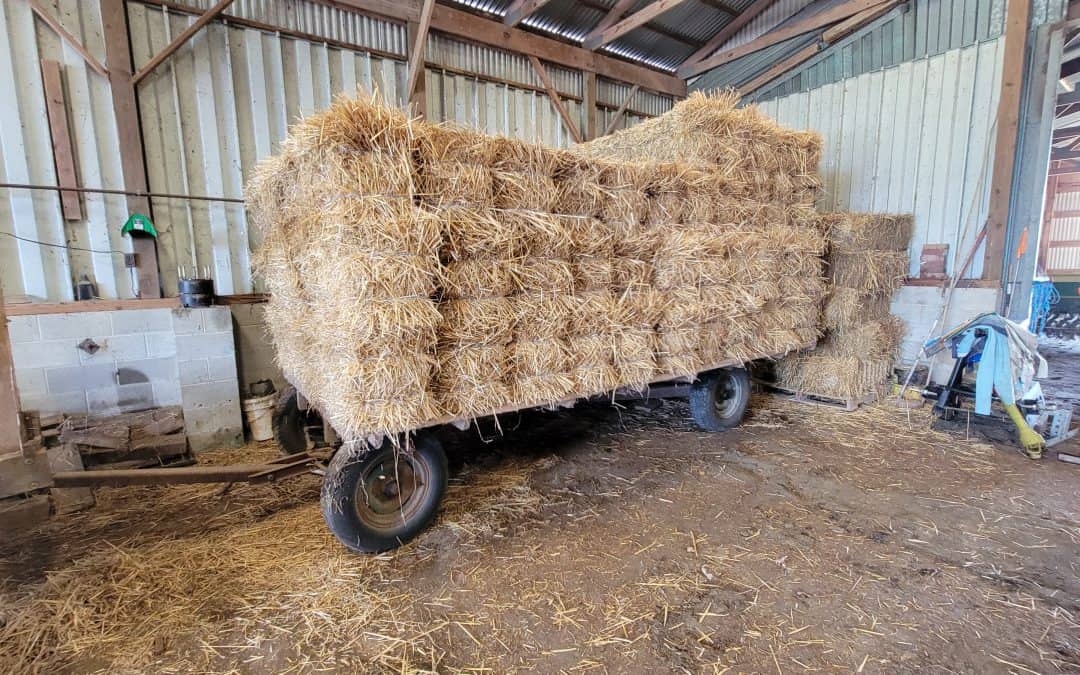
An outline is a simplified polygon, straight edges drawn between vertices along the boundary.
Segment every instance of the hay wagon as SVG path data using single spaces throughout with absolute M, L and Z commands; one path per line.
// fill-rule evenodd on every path
M 475 420 L 440 418 L 394 440 L 384 438 L 381 443 L 367 444 L 361 449 L 337 448 L 325 468 L 321 498 L 322 513 L 330 529 L 346 547 L 359 552 L 380 552 L 400 546 L 424 530 L 434 518 L 447 486 L 447 458 L 435 431 L 440 427 L 466 428 Z M 571 399 L 533 408 L 556 409 L 580 400 L 627 400 L 687 398 L 693 420 L 702 430 L 718 432 L 737 426 L 745 415 L 752 389 L 746 363 L 732 359 L 718 363 L 694 376 L 658 379 L 642 389 L 619 389 L 599 396 Z M 275 438 L 288 457 L 301 457 L 313 442 L 312 434 L 325 439 L 334 432 L 292 386 L 284 392 L 274 416 Z M 509 406 L 491 412 L 493 416 L 530 409 Z M 777 358 L 783 354 L 761 354 L 758 358 Z

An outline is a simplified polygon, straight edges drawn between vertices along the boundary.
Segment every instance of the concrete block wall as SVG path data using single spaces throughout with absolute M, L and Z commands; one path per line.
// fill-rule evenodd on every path
M 16 377 L 23 409 L 52 413 L 107 415 L 159 406 L 182 405 L 188 434 L 195 451 L 221 445 L 237 445 L 243 442 L 239 392 L 231 314 L 227 306 L 187 310 L 163 308 L 17 316 L 8 318 Z M 85 340 L 92 340 L 99 348 L 93 354 L 78 347 Z
M 271 380 L 279 391 L 287 384 L 282 372 L 276 363 L 274 351 L 268 335 L 265 323 L 265 303 L 260 303 L 231 305 L 234 323 L 234 330 L 237 348 L 237 356 L 241 388 L 261 380 Z
M 901 346 L 901 362 L 913 363 L 925 339 L 939 336 L 981 313 L 995 311 L 998 299 L 998 289 L 982 288 L 958 288 L 954 290 L 947 316 L 930 335 L 934 323 L 940 314 L 944 304 L 944 299 L 940 287 L 903 286 L 893 298 L 891 312 L 905 321 L 907 332 Z M 937 355 L 931 365 L 931 377 L 934 382 L 944 382 L 950 375 L 954 359 L 945 351 Z

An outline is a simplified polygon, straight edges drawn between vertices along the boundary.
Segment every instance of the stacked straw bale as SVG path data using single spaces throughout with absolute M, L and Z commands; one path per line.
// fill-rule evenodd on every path
M 255 262 L 271 293 L 267 321 L 282 370 L 346 438 L 397 433 L 443 420 L 484 416 L 500 409 L 541 405 L 697 372 L 725 360 L 788 352 L 816 339 L 825 284 L 822 261 L 825 242 L 819 216 L 804 199 L 778 198 L 774 185 L 751 174 L 745 161 L 728 174 L 702 168 L 699 163 L 612 161 L 413 120 L 373 101 L 339 99 L 330 109 L 296 124 L 278 155 L 263 162 L 247 189 L 254 223 L 264 237 Z M 741 136 L 733 118 L 729 139 L 740 151 L 768 157 L 770 175 L 783 173 L 791 184 L 804 179 L 805 154 L 816 154 L 819 140 L 746 118 Z M 728 100 L 711 104 L 728 111 Z
M 902 283 L 908 264 L 907 249 L 913 226 L 911 215 L 836 213 L 823 215 L 829 244 L 828 263 L 831 284 L 824 308 L 825 336 L 813 350 L 788 356 L 776 363 L 778 383 L 781 387 L 807 393 L 858 401 L 880 395 L 888 379 L 904 333 L 904 322 L 889 313 L 890 298 Z

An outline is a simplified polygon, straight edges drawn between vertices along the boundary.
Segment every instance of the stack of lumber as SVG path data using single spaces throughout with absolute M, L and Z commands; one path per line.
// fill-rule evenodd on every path
M 278 155 L 263 162 L 248 187 L 248 203 L 263 240 L 255 261 L 271 292 L 267 322 L 283 371 L 346 439 L 393 434 L 440 421 L 484 416 L 501 409 L 542 405 L 697 372 L 728 360 L 789 352 L 817 338 L 821 301 L 824 295 L 822 225 L 813 205 L 819 137 L 781 129 L 761 116 L 736 110 L 731 99 L 694 97 L 692 118 L 719 122 L 709 153 L 727 162 L 624 159 L 595 147 L 578 154 L 416 121 L 373 101 L 339 99 L 330 109 L 296 124 Z M 666 123 L 674 127 L 691 123 L 680 108 Z
M 59 441 L 77 450 L 86 469 L 118 469 L 181 464 L 191 460 L 186 437 L 182 410 L 179 405 L 106 417 L 74 416 L 67 418 L 60 427 Z
M 828 264 L 831 285 L 824 308 L 825 335 L 815 349 L 786 357 L 777 363 L 778 386 L 803 394 L 839 399 L 853 404 L 879 397 L 889 378 L 904 332 L 904 323 L 889 312 L 891 297 L 903 282 L 908 266 L 907 250 L 914 219 L 909 215 L 834 213 L 824 215 L 829 243 Z

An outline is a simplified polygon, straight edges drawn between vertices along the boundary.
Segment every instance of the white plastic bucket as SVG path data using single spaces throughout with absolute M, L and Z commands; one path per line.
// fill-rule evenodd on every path
M 273 439 L 272 417 L 278 393 L 274 392 L 265 396 L 249 398 L 242 400 L 242 408 L 253 440 L 260 441 Z

